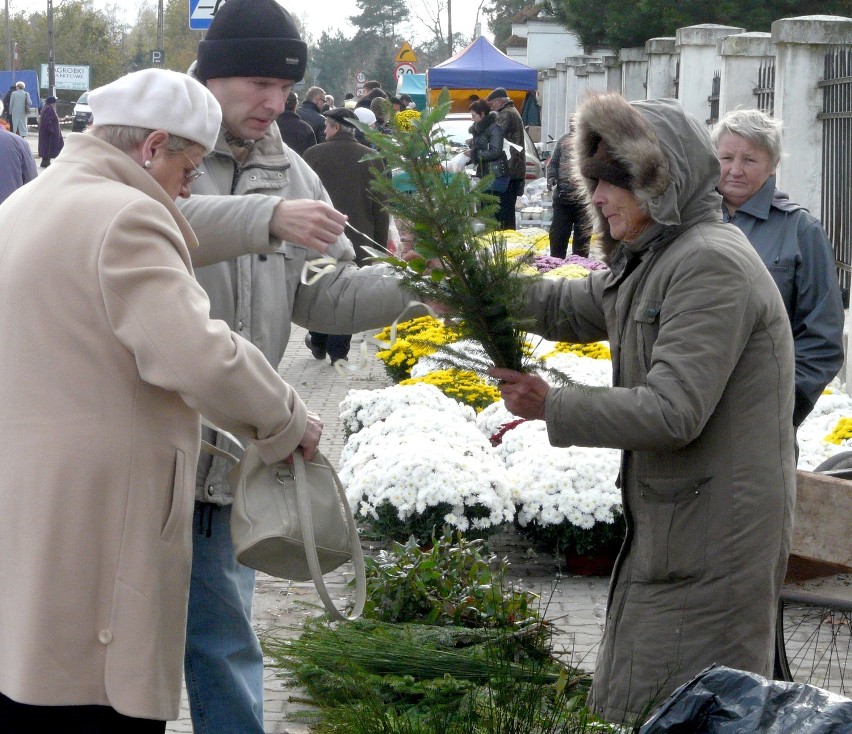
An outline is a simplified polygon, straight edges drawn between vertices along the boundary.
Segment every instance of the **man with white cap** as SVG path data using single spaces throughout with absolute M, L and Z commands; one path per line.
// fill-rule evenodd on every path
M 223 126 L 214 150 L 201 164 L 205 173 L 193 197 L 180 205 L 202 244 L 194 260 L 198 279 L 211 298 L 212 314 L 258 346 L 272 365 L 278 366 L 290 337 L 291 321 L 324 334 L 349 334 L 389 324 L 404 308 L 409 299 L 383 267 L 356 268 L 352 244 L 342 235 L 346 217 L 335 211 L 319 178 L 302 159 L 283 144 L 276 121 L 295 82 L 304 77 L 308 51 L 291 16 L 274 0 L 230 0 L 220 5 L 200 46 L 194 72 L 223 106 Z M 231 490 L 225 477 L 231 466 L 220 458 L 199 457 L 195 515 L 198 531 L 193 536 L 193 576 L 190 593 L 185 676 L 195 732 L 259 734 L 263 733 L 263 657 L 250 621 L 255 572 L 237 563 L 231 545 L 230 528 Z M 299 281 L 304 267 L 319 251 L 337 259 L 337 266 L 310 286 Z M 240 452 L 223 434 L 205 431 L 205 438 L 234 454 Z
M 85 134 L 71 134 L 61 156 L 43 174 L 0 206 L 0 339 L 4 345 L 0 368 L 0 615 L 0 730 L 5 731 L 163 733 L 166 720 L 178 718 L 191 558 L 191 511 L 202 414 L 255 443 L 267 463 L 285 459 L 299 444 L 311 455 L 318 443 L 322 426 L 256 347 L 210 317 L 210 301 L 193 276 L 189 255 L 198 242 L 173 199 L 188 196 L 203 154 L 211 150 L 220 131 L 221 109 L 204 86 L 184 74 L 150 69 L 130 74 L 89 94 L 95 125 Z

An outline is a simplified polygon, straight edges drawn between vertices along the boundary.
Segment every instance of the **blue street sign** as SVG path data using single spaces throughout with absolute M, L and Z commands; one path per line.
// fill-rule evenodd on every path
M 193 30 L 207 30 L 211 25 L 215 3 L 215 0 L 189 0 L 189 28 Z

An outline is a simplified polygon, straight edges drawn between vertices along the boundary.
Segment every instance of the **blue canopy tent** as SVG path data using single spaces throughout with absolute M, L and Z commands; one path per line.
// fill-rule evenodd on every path
M 427 97 L 426 92 L 426 74 L 401 74 L 396 91 L 397 98 L 402 94 L 408 94 L 412 99 L 415 104 L 417 109 L 421 111 L 425 109 Z
M 528 92 L 536 92 L 538 82 L 538 71 L 510 58 L 497 49 L 484 36 L 480 36 L 456 55 L 438 65 L 427 70 L 426 79 L 430 104 L 434 105 L 442 88 L 448 88 L 453 104 L 453 111 L 467 111 L 469 95 L 476 94 L 484 99 L 494 88 L 504 87 L 517 108 L 521 110 Z

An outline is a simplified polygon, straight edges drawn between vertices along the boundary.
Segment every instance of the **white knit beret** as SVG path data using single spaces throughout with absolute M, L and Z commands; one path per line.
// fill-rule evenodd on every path
M 206 154 L 213 150 L 219 133 L 222 116 L 220 105 L 210 91 L 202 84 L 185 74 L 163 69 L 145 69 L 127 75 L 90 93 L 89 98 L 93 123 L 97 125 L 116 125 L 137 127 L 154 130 L 160 129 L 203 145 Z
M 355 114 L 362 123 L 367 125 L 371 125 L 375 123 L 377 119 L 374 113 L 370 109 L 362 107 L 357 107 L 354 111 Z

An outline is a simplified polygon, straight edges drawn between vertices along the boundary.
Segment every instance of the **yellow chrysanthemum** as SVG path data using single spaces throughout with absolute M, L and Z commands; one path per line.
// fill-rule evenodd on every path
M 604 342 L 596 342 L 585 344 L 558 342 L 555 347 L 555 349 L 544 356 L 545 359 L 559 353 L 572 353 L 577 355 L 595 359 L 611 360 L 611 353 L 609 348 Z
M 396 122 L 397 126 L 400 130 L 407 131 L 411 131 L 413 128 L 412 122 L 422 116 L 418 110 L 411 110 L 407 109 L 396 114 Z
M 544 277 L 549 278 L 553 278 L 574 279 L 587 277 L 590 271 L 580 265 L 574 264 L 566 264 L 552 269 L 545 274 Z
M 459 340 L 459 334 L 454 328 L 445 326 L 443 321 L 425 316 L 397 324 L 397 337 L 394 343 L 376 352 L 376 358 L 383 362 L 388 373 L 395 381 L 409 377 L 411 369 L 419 358 L 433 354 L 439 345 L 450 343 Z M 376 335 L 376 341 L 387 343 L 390 339 L 391 328 L 387 327 Z
M 497 388 L 487 383 L 480 377 L 471 371 L 454 369 L 432 371 L 423 377 L 406 379 L 400 382 L 401 385 L 411 385 L 419 383 L 424 383 L 433 385 L 446 395 L 462 403 L 473 407 L 476 412 L 480 412 L 485 408 L 500 399 L 500 394 Z
M 824 441 L 837 445 L 841 445 L 844 440 L 852 439 L 852 418 L 845 417 L 839 419 L 831 433 L 824 437 Z

